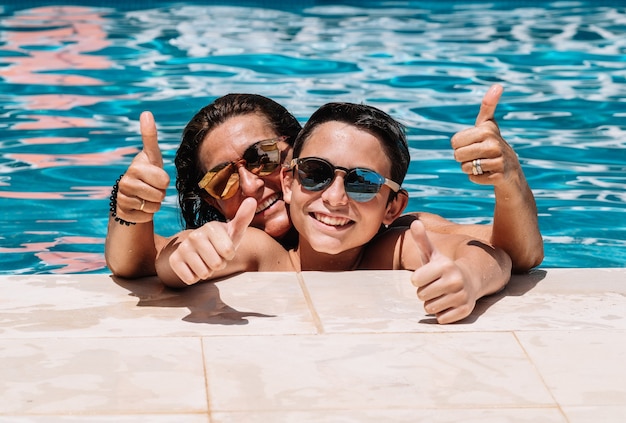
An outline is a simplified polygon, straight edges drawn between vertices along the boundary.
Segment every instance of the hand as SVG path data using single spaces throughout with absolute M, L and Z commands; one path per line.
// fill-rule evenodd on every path
M 170 180 L 169 176 L 163 168 L 163 161 L 161 152 L 158 145 L 157 129 L 153 116 L 150 112 L 143 112 L 140 117 L 140 128 L 143 145 L 143 150 L 134 158 L 126 172 L 120 181 L 117 199 L 117 209 L 116 213 L 121 219 L 139 223 L 149 222 L 153 220 L 153 215 L 159 210 L 166 193 Z
M 477 298 L 477 293 L 463 269 L 454 261 L 438 251 L 431 243 L 422 222 L 417 220 L 411 224 L 410 231 L 414 240 L 421 251 L 422 266 L 416 269 L 411 276 L 411 283 L 417 287 L 417 297 L 424 302 L 424 308 L 427 313 L 435 315 L 439 324 L 450 323 L 466 318 L 474 309 Z
M 186 238 L 177 246 L 176 251 L 172 253 L 169 259 L 170 266 L 174 272 L 185 284 L 190 285 L 199 281 L 208 279 L 217 270 L 223 269 L 236 255 L 236 251 L 248 226 L 254 217 L 257 203 L 254 198 L 248 197 L 241 204 L 234 218 L 227 223 L 215 221 L 206 223 L 201 227 L 190 232 Z
M 479 113 L 476 119 L 475 126 L 459 132 L 452 137 L 451 144 L 454 150 L 455 160 L 461 163 L 461 167 L 464 173 L 468 174 L 471 181 L 480 184 L 490 184 L 496 186 L 508 183 L 513 184 L 522 172 L 520 163 L 514 150 L 502 137 L 494 117 L 496 108 L 503 91 L 502 85 L 494 84 L 487 92 L 483 98 Z M 483 175 L 473 175 L 473 161 L 479 159 Z

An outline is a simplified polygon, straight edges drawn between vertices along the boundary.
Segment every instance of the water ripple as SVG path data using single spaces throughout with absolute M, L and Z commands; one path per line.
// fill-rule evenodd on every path
M 396 2 L 365 1 L 343 6 L 292 2 L 264 2 L 264 7 L 209 6 L 192 2 L 187 4 L 134 2 L 113 7 L 37 7 L 6 5 L 1 16 L 0 90 L 0 206 L 15 213 L 0 219 L 0 273 L 81 272 L 106 271 L 101 260 L 110 185 L 124 171 L 141 145 L 137 119 L 143 109 L 155 113 L 166 166 L 174 179 L 172 162 L 183 125 L 201 106 L 228 92 L 257 92 L 277 99 L 303 121 L 320 105 L 329 101 L 368 102 L 390 112 L 407 126 L 412 159 L 405 185 L 411 195 L 408 209 L 430 211 L 463 223 L 489 223 L 493 212 L 493 190 L 472 184 L 454 160 L 449 141 L 454 133 L 473 125 L 483 93 L 495 81 L 504 85 L 506 91 L 495 115 L 504 136 L 514 146 L 537 198 L 541 227 L 546 243 L 546 266 L 623 266 L 626 261 L 626 155 L 626 71 L 626 9 L 611 2 L 411 2 L 406 6 Z M 180 229 L 173 187 L 154 225 L 166 236 Z

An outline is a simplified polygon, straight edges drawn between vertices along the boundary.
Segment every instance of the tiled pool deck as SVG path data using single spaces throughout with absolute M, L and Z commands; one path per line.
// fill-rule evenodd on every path
M 326 273 L 247 273 L 218 283 L 198 285 L 182 291 L 167 290 L 155 278 L 124 282 L 107 275 L 0 276 L 0 422 L 110 421 L 121 422 L 417 422 L 626 422 L 626 269 L 539 269 L 526 276 L 515 276 L 503 292 L 481 300 L 472 316 L 460 324 L 441 326 L 425 314 L 405 271 Z

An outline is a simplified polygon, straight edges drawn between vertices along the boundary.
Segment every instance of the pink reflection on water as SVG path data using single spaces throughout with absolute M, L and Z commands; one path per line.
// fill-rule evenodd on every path
M 50 251 L 50 249 L 61 245 L 93 244 L 102 245 L 105 241 L 101 238 L 70 236 L 65 236 L 49 242 L 29 243 L 24 244 L 19 248 L 6 248 L 0 247 L 0 253 L 35 253 L 35 256 L 45 263 L 52 266 L 63 266 L 50 272 L 54 273 L 73 273 L 99 270 L 107 267 L 103 253 L 74 252 L 64 251 Z
M 97 77 L 81 75 L 81 71 L 107 70 L 113 68 L 114 64 L 106 55 L 93 54 L 112 45 L 107 36 L 106 28 L 110 22 L 102 16 L 108 10 L 76 6 L 51 6 L 27 9 L 19 11 L 13 16 L 3 19 L 0 48 L 3 65 L 0 69 L 0 79 L 12 84 L 56 87 L 55 94 L 29 95 L 17 97 L 11 100 L 22 110 L 71 110 L 77 107 L 86 107 L 106 101 L 115 100 L 115 96 L 109 97 L 69 94 L 62 93 L 63 86 L 102 86 L 110 83 Z M 54 129 L 74 127 L 97 127 L 101 126 L 97 120 L 55 116 L 48 115 L 26 116 L 33 122 L 20 122 L 11 127 L 16 130 L 43 129 Z
M 50 94 L 52 95 L 21 96 L 20 99 L 26 104 L 26 108 L 32 110 L 50 109 L 57 110 L 69 110 L 75 107 L 84 106 L 89 106 L 100 102 L 109 100 L 109 98 L 103 97 L 79 95 L 57 94 Z
M 21 246 L 16 248 L 12 248 L 0 247 L 0 253 L 23 253 L 47 251 L 51 248 L 61 245 L 91 244 L 103 244 L 104 240 L 101 238 L 88 237 L 72 236 L 57 237 L 54 241 L 21 244 Z
M 81 138 L 75 137 L 77 138 L 68 137 L 64 138 L 58 137 L 40 137 L 34 138 L 21 139 L 22 144 L 37 145 L 43 145 L 52 144 L 50 145 L 59 144 L 71 144 L 78 143 L 87 142 L 90 140 L 87 138 Z
M 0 198 L 19 199 L 31 199 L 54 200 L 81 199 L 101 200 L 101 199 L 109 197 L 111 192 L 111 186 L 95 186 L 93 187 L 72 187 L 70 188 L 76 191 L 66 192 L 30 192 L 0 191 Z
M 50 271 L 51 273 L 62 274 L 76 273 L 100 270 L 106 267 L 106 262 L 103 254 L 95 253 L 73 252 L 41 252 L 34 255 L 47 264 L 57 266 L 59 265 L 64 266 L 58 269 L 54 269 Z
M 55 74 L 50 72 L 55 70 L 108 69 L 112 67 L 111 61 L 106 57 L 90 54 L 86 54 L 106 48 L 111 44 L 107 39 L 107 35 L 103 28 L 107 21 L 94 10 L 90 8 L 82 7 L 53 6 L 29 9 L 3 21 L 3 44 L 0 49 L 12 53 L 21 53 L 17 55 L 6 54 L 3 60 L 11 65 L 0 68 L 0 75 L 10 83 L 48 85 L 103 85 L 103 81 L 96 78 L 73 74 Z M 12 32 L 11 28 L 21 29 Z
M 63 193 L 51 192 L 30 192 L 26 193 L 22 192 L 0 191 L 0 198 L 21 199 L 44 199 L 48 200 L 55 199 L 64 199 L 66 198 Z
M 20 122 L 12 126 L 12 129 L 22 130 L 41 129 L 59 129 L 66 128 L 89 127 L 98 126 L 97 121 L 92 119 L 80 118 L 76 118 L 61 116 L 35 115 L 23 115 L 22 117 L 26 119 L 32 119 L 32 122 Z
M 126 147 L 117 149 L 110 151 L 84 154 L 64 155 L 38 154 L 22 153 L 8 154 L 4 157 L 23 162 L 40 169 L 64 166 L 102 166 L 122 162 L 125 155 L 135 155 L 140 151 L 135 147 Z

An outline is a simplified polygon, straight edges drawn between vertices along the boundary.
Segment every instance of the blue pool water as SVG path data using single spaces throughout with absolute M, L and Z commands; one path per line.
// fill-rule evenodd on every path
M 110 187 L 141 147 L 137 118 L 142 110 L 151 110 L 156 117 L 167 169 L 174 178 L 173 159 L 183 125 L 198 109 L 227 92 L 256 92 L 277 99 L 304 122 L 318 106 L 329 101 L 367 102 L 386 110 L 407 125 L 413 158 L 405 186 L 411 194 L 409 209 L 433 212 L 459 222 L 490 222 L 493 206 L 492 189 L 470 183 L 453 160 L 448 140 L 456 132 L 473 124 L 483 93 L 494 81 L 506 87 L 496 115 L 504 136 L 515 147 L 537 200 L 547 254 L 542 267 L 623 267 L 626 260 L 626 8 L 623 2 L 593 1 L 534 2 L 355 2 L 310 1 L 234 2 L 73 2 L 20 2 L 0 7 L 0 237 L 0 274 L 106 272 L 103 255 Z M 158 232 L 168 236 L 180 230 L 173 186 L 155 223 Z

